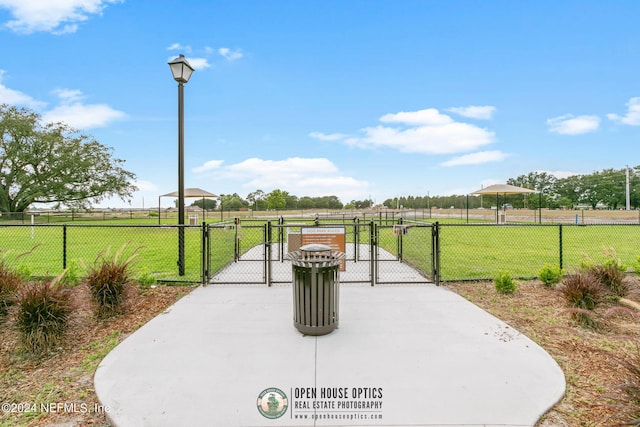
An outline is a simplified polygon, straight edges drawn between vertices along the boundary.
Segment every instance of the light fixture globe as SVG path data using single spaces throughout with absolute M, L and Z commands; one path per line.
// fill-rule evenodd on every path
M 168 63 L 170 66 L 173 77 L 178 83 L 187 83 L 189 80 L 194 70 L 194 69 L 189 63 L 183 54 L 180 54 L 178 57 Z

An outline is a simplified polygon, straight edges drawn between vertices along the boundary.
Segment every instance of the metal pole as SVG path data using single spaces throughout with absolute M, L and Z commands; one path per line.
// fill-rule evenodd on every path
M 541 216 L 542 210 L 542 192 L 540 192 L 539 195 L 539 224 L 542 224 L 542 220 Z
M 178 262 L 179 276 L 185 275 L 184 250 L 184 165 L 184 85 L 180 81 L 178 84 L 178 223 L 179 227 L 178 232 Z
M 626 170 L 626 210 L 629 211 L 630 209 L 630 183 L 629 168 L 627 165 Z
M 560 269 L 563 269 L 563 228 L 562 224 L 559 224 L 559 265 Z
M 63 225 L 63 269 L 67 268 L 67 241 L 67 224 Z

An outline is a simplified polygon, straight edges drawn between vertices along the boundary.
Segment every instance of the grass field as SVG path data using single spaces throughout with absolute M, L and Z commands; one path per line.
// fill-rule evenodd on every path
M 560 228 L 562 228 L 562 266 L 567 271 L 578 267 L 585 259 L 602 260 L 607 249 L 613 248 L 621 260 L 631 269 L 640 254 L 640 225 L 526 225 L 462 224 L 456 217 L 440 222 L 440 276 L 444 281 L 487 279 L 493 278 L 499 270 L 507 270 L 515 277 L 534 277 L 544 264 L 558 265 L 560 261 Z M 188 226 L 185 231 L 185 276 L 178 276 L 177 265 L 178 228 L 174 226 L 147 225 L 146 221 L 136 224 L 75 223 L 67 225 L 0 225 L 0 257 L 34 276 L 57 275 L 63 271 L 63 262 L 65 255 L 67 267 L 90 265 L 106 250 L 113 252 L 127 244 L 124 257 L 138 249 L 137 261 L 134 265 L 134 275 L 146 274 L 163 281 L 183 280 L 197 282 L 201 280 L 202 244 L 202 227 Z M 237 233 L 240 237 L 240 253 L 264 242 L 264 221 L 243 220 L 241 229 L 237 231 L 232 227 L 214 224 L 211 230 L 211 274 L 215 273 L 234 260 L 234 246 Z M 413 225 L 402 238 L 403 260 L 426 273 L 431 274 L 431 226 L 425 221 L 421 227 Z M 379 230 L 378 244 L 387 251 L 397 255 L 398 239 L 390 226 L 381 226 Z M 369 243 L 369 227 L 365 222 L 360 229 L 360 243 Z M 311 224 L 314 220 L 307 218 L 287 218 L 287 224 Z M 353 222 L 346 225 L 346 242 L 354 241 Z M 278 242 L 278 231 L 273 227 L 272 241 Z

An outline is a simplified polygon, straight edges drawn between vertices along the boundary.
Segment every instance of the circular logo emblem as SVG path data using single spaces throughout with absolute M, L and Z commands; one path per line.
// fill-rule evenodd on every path
M 275 419 L 280 417 L 286 413 L 288 406 L 288 398 L 284 392 L 277 388 L 267 388 L 260 393 L 257 400 L 257 407 L 259 412 L 265 417 L 271 419 Z

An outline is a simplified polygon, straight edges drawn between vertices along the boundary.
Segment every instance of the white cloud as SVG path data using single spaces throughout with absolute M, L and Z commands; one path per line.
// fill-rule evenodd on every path
M 191 47 L 187 45 L 183 45 L 179 43 L 174 43 L 167 47 L 167 50 L 172 51 L 180 51 L 184 53 L 188 54 L 192 52 L 192 48 Z
M 280 161 L 272 160 L 265 160 L 257 158 L 251 158 L 239 163 L 227 167 L 229 171 L 240 173 L 247 173 L 265 177 L 272 177 L 283 178 L 288 181 L 292 180 L 299 179 L 311 173 L 315 173 L 332 174 L 337 172 L 337 167 L 329 160 L 325 158 L 303 158 L 295 157 Z
M 218 53 L 227 60 L 230 61 L 234 61 L 239 59 L 243 57 L 243 53 L 240 49 L 232 50 L 228 48 L 224 47 L 222 47 L 218 49 Z
M 383 116 L 378 120 L 384 123 L 402 123 L 410 125 L 420 125 L 435 126 L 453 123 L 453 120 L 447 115 L 442 114 L 436 109 L 430 108 L 413 112 L 408 112 L 390 113 Z
M 52 92 L 56 95 L 61 99 L 61 102 L 66 103 L 80 102 L 84 97 L 84 96 L 80 90 L 64 89 L 56 89 Z
M 468 154 L 456 157 L 442 163 L 441 162 L 441 166 L 449 167 L 453 166 L 482 164 L 492 162 L 497 162 L 506 159 L 510 155 L 497 150 L 494 151 L 484 151 L 473 153 Z
M 81 91 L 66 89 L 58 89 L 53 92 L 60 97 L 61 104 L 54 108 L 41 114 L 43 121 L 51 123 L 62 122 L 76 129 L 87 129 L 107 126 L 111 121 L 122 119 L 126 117 L 125 113 L 114 109 L 105 104 L 82 104 L 83 95 Z
M 202 70 L 210 67 L 210 65 L 207 58 L 195 57 L 188 57 L 186 58 L 189 64 L 196 70 Z M 169 62 L 177 58 L 176 56 L 172 56 L 167 58 L 167 62 Z
M 72 33 L 76 31 L 78 27 L 77 23 L 88 20 L 90 15 L 100 15 L 107 5 L 120 2 L 123 0 L 0 0 L 0 7 L 9 10 L 14 19 L 5 23 L 6 27 L 15 32 L 26 34 L 41 31 L 50 32 L 55 34 Z
M 494 142 L 495 134 L 488 130 L 471 124 L 455 121 L 449 116 L 441 113 L 436 109 L 432 108 L 413 112 L 404 112 L 383 115 L 379 120 L 384 123 L 395 123 L 406 126 L 393 127 L 380 125 L 361 129 L 365 136 L 357 137 L 350 137 L 343 140 L 345 144 L 363 148 L 388 147 L 406 153 L 439 154 L 446 154 L 471 151 Z
M 206 58 L 189 58 L 187 59 L 190 65 L 196 70 L 202 70 L 211 66 Z
M 295 157 L 282 160 L 269 160 L 257 158 L 250 158 L 240 162 L 223 167 L 215 160 L 204 163 L 220 166 L 216 168 L 210 168 L 200 167 L 193 172 L 214 174 L 218 179 L 223 179 L 228 182 L 236 182 L 245 189 L 252 190 L 259 188 L 267 192 L 279 188 L 298 196 L 316 196 L 335 195 L 344 200 L 350 200 L 355 197 L 361 197 L 369 191 L 369 183 L 341 173 L 336 165 L 327 158 L 305 158 Z
M 211 160 L 206 162 L 201 166 L 196 167 L 191 170 L 196 173 L 200 173 L 220 168 L 224 161 L 222 160 Z
M 0 104 L 19 105 L 23 105 L 33 109 L 38 109 L 46 107 L 46 103 L 41 101 L 36 100 L 30 96 L 22 92 L 8 88 L 2 84 L 3 77 L 5 73 L 4 70 L 0 70 Z
M 567 114 L 549 119 L 547 121 L 550 132 L 567 135 L 574 135 L 583 134 L 595 131 L 599 128 L 600 118 L 592 115 L 584 115 L 575 117 L 571 114 Z
M 616 114 L 607 114 L 607 118 L 614 121 L 629 125 L 636 126 L 640 125 L 640 97 L 633 97 L 626 103 L 627 109 L 627 113 L 622 117 Z
M 343 139 L 349 137 L 349 135 L 339 133 L 327 134 L 320 132 L 310 132 L 309 136 L 316 139 L 324 141 L 335 141 Z
M 241 49 L 232 50 L 228 48 L 223 47 L 216 50 L 209 46 L 205 46 L 197 49 L 197 54 L 202 55 L 197 57 L 191 57 L 191 55 L 194 50 L 191 46 L 175 42 L 167 47 L 167 51 L 177 51 L 185 54 L 190 65 L 197 70 L 201 70 L 211 66 L 209 62 L 211 56 L 217 54 L 229 61 L 234 61 L 244 57 Z M 167 60 L 170 61 L 176 58 L 174 55 Z
M 496 108 L 492 106 L 470 106 L 466 107 L 455 107 L 449 108 L 446 110 L 460 115 L 464 117 L 483 120 L 488 120 L 492 118 L 493 114 L 496 110 Z
M 53 90 L 52 93 L 60 99 L 59 105 L 41 113 L 42 119 L 45 123 L 51 123 L 62 122 L 70 126 L 79 130 L 106 126 L 113 121 L 128 117 L 124 112 L 116 110 L 105 104 L 83 104 L 84 94 L 78 90 L 61 88 Z M 45 102 L 39 101 L 24 93 L 10 89 L 1 84 L 4 71 L 0 69 L 0 103 L 5 103 L 11 105 L 22 105 L 35 110 L 43 110 L 47 105 Z

